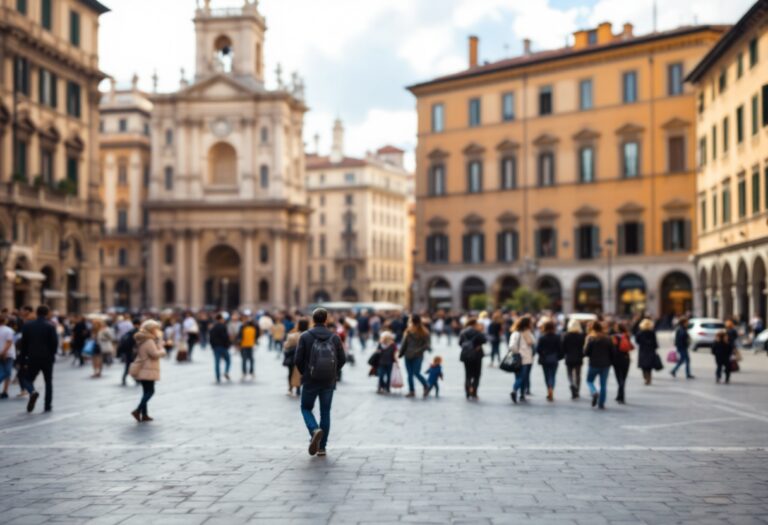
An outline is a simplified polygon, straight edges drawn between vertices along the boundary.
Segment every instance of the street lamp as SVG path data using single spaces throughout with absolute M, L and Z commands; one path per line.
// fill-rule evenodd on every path
M 0 239 L 0 307 L 2 304 L 3 297 L 5 278 L 5 265 L 9 259 L 12 246 L 12 242 L 6 239 Z

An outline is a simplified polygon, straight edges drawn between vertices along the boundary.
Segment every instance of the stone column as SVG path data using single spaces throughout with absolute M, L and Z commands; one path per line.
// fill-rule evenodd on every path
M 741 297 L 740 297 L 737 285 L 734 284 L 731 288 L 730 294 L 732 298 L 731 302 L 732 306 L 732 316 L 740 320 L 742 314 L 741 309 Z
M 282 231 L 273 231 L 273 281 L 272 286 L 273 290 L 272 295 L 272 307 L 283 308 L 286 304 L 286 299 L 285 295 L 286 287 L 286 273 L 285 268 L 286 264 L 284 247 L 285 239 L 285 233 Z
M 186 248 L 186 233 L 181 231 L 175 231 L 174 234 L 176 239 L 175 246 L 174 260 L 176 285 L 176 299 L 177 305 L 183 308 L 189 308 L 190 304 L 187 286 L 188 282 L 187 277 L 187 262 L 188 260 Z
M 149 270 L 147 296 L 148 304 L 150 308 L 161 308 L 164 301 L 161 280 L 161 240 L 157 232 L 152 232 L 151 236 L 149 252 Z
M 129 178 L 128 182 L 129 186 L 129 222 L 130 228 L 141 228 L 142 224 L 141 207 L 141 189 L 143 182 L 143 168 L 141 156 L 135 151 L 131 156 L 129 167 Z
M 191 277 L 190 282 L 191 292 L 189 308 L 203 308 L 203 284 L 201 275 L 200 246 L 200 231 L 192 231 L 191 234 L 190 273 Z
M 241 270 L 241 274 L 243 278 L 243 295 L 241 301 L 244 308 L 254 309 L 256 303 L 254 278 L 255 276 L 254 253 L 254 238 L 255 232 L 252 230 L 243 230 L 242 234 L 244 239 L 244 260 Z

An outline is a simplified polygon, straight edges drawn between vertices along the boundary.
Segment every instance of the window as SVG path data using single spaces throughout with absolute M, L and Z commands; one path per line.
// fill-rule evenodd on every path
M 14 149 L 16 153 L 15 158 L 16 156 L 15 176 L 25 181 L 28 180 L 28 145 L 26 141 L 17 137 L 15 140 Z
M 768 84 L 762 85 L 762 127 L 768 126 Z
M 753 171 L 751 180 L 752 190 L 752 213 L 755 214 L 760 211 L 760 175 L 759 168 L 755 167 Z
M 128 214 L 127 209 L 122 208 L 117 211 L 117 230 L 119 233 L 123 233 L 127 232 L 128 226 L 128 219 L 127 221 Z
M 513 262 L 517 260 L 519 255 L 519 235 L 517 231 L 511 230 L 501 231 L 497 236 L 497 262 Z
M 540 187 L 547 187 L 555 185 L 555 163 L 554 154 L 551 152 L 541 152 L 538 157 L 538 183 Z
M 164 186 L 167 191 L 173 190 L 173 167 L 167 166 L 164 170 Z
M 512 156 L 506 156 L 502 158 L 500 166 L 500 188 L 507 190 L 516 188 L 516 182 L 517 168 L 516 157 Z
M 698 97 L 698 113 L 701 114 L 704 112 L 705 106 L 705 101 L 704 94 L 703 90 L 699 92 Z
M 745 217 L 747 213 L 747 205 L 746 184 L 746 180 L 742 178 L 738 182 L 737 188 L 738 206 L 738 216 L 740 220 Z
M 356 267 L 352 265 L 345 265 L 342 269 L 342 274 L 344 279 L 348 281 L 356 280 Z
M 544 227 L 535 231 L 535 240 L 536 254 L 537 258 L 547 258 L 556 257 L 557 248 L 556 235 L 556 229 L 549 227 Z
M 326 268 L 324 265 L 320 265 L 319 270 L 319 274 L 320 282 L 325 282 L 326 278 Z
M 589 183 L 594 182 L 594 151 L 592 147 L 582 147 L 579 151 L 579 175 L 581 183 Z
M 717 130 L 716 125 L 713 125 L 711 130 L 712 144 L 712 158 L 714 161 L 717 157 L 717 147 L 716 149 L 717 141 Z
M 591 78 L 585 80 L 581 80 L 579 84 L 579 109 L 584 110 L 592 109 L 593 105 L 593 87 Z
M 482 162 L 478 160 L 472 160 L 467 165 L 467 188 L 469 193 L 480 193 L 482 190 Z
M 740 144 L 744 141 L 744 106 L 742 105 L 737 108 L 736 115 L 736 123 L 737 143 Z
M 722 194 L 722 223 L 725 224 L 730 222 L 731 218 L 731 202 L 730 189 L 727 185 L 723 187 Z
M 16 8 L 19 13 L 26 15 L 27 13 L 27 0 L 16 0 Z
M 127 119 L 120 119 L 119 122 L 119 131 L 125 133 L 123 132 L 127 132 Z
M 150 169 L 149 165 L 145 165 L 144 167 L 143 176 L 143 187 L 148 188 L 150 184 L 151 175 L 150 173 Z
M 622 149 L 623 157 L 623 176 L 626 178 L 635 178 L 639 176 L 639 144 L 634 141 L 624 142 Z
M 596 44 L 598 40 L 597 35 L 597 31 L 595 30 L 591 30 L 587 32 L 588 41 L 588 45 L 592 45 Z
M 355 173 L 345 173 L 344 178 L 345 183 L 348 184 L 354 184 L 355 182 L 356 176 L 355 178 Z
M 463 235 L 463 262 L 476 264 L 484 262 L 484 234 L 476 232 Z
M 706 198 L 702 198 L 700 204 L 700 208 L 701 230 L 705 231 L 707 227 L 707 215 Z
M 726 90 L 727 86 L 727 69 L 723 68 L 720 72 L 718 80 L 718 93 L 722 93 Z
M 128 264 L 128 253 L 126 249 L 121 247 L 118 251 L 118 265 L 121 267 L 126 267 Z
M 622 77 L 623 91 L 623 103 L 632 103 L 636 102 L 638 97 L 637 90 L 637 73 L 634 71 L 624 72 Z
M 502 96 L 502 121 L 511 121 L 515 119 L 515 102 L 514 93 L 504 93 Z
M 592 225 L 580 225 L 575 229 L 574 246 L 576 259 L 585 260 L 593 259 L 598 257 L 600 248 L 599 243 L 599 227 Z
M 163 290 L 164 288 L 164 301 L 166 305 L 172 305 L 175 301 L 175 286 L 172 280 L 169 279 L 164 282 Z
M 713 227 L 717 225 L 718 217 L 718 198 L 716 190 L 713 190 L 712 199 L 712 223 Z
M 72 184 L 74 189 L 74 193 L 77 193 L 77 190 L 79 182 L 79 161 L 77 157 L 73 156 L 68 156 L 66 166 L 67 169 L 66 174 L 67 178 Z
M 260 246 L 259 255 L 259 259 L 262 265 L 263 264 L 267 264 L 269 261 L 269 249 L 267 245 L 265 244 L 261 244 Z
M 41 0 L 41 24 L 44 29 L 51 30 L 52 28 L 52 5 L 51 7 L 52 0 Z
M 345 204 L 348 205 L 352 205 L 354 202 L 354 198 L 352 194 L 346 194 L 345 197 Z
M 429 178 L 429 194 L 433 196 L 439 196 L 444 195 L 446 191 L 445 184 L 445 166 L 442 164 L 437 164 L 430 167 Z
M 318 247 L 320 256 L 323 257 L 326 255 L 326 239 L 325 234 L 320 234 L 319 239 L 319 245 Z
M 75 11 L 70 11 L 70 43 L 78 48 L 80 44 L 80 15 Z
M 67 81 L 67 115 L 79 118 L 81 115 L 81 89 L 80 85 L 71 81 Z
M 739 52 L 737 56 L 737 61 L 736 59 L 737 67 L 737 79 L 742 77 L 743 75 L 743 53 Z
M 552 90 L 552 86 L 542 86 L 539 91 L 539 115 L 542 116 L 551 114 L 553 111 Z
M 766 165 L 764 172 L 763 182 L 764 200 L 764 206 L 767 210 L 768 208 L 768 165 Z
M 481 122 L 481 104 L 479 98 L 473 98 L 469 100 L 468 110 L 469 112 L 469 126 L 474 127 L 479 126 Z
M 751 100 L 752 131 L 752 135 L 757 135 L 759 128 L 759 100 L 757 95 L 754 95 Z
M 173 130 L 171 129 L 166 129 L 165 136 L 165 142 L 166 146 L 171 146 L 173 143 Z
M 750 68 L 754 67 L 757 63 L 758 59 L 758 43 L 757 38 L 753 38 L 749 44 L 749 54 Z
M 444 131 L 444 105 L 441 103 L 437 104 L 432 104 L 432 120 L 431 124 L 432 132 L 438 133 Z
M 663 223 L 663 243 L 664 251 L 686 251 L 690 249 L 690 221 L 682 219 L 670 219 Z
M 259 174 L 260 182 L 260 187 L 263 189 L 267 189 L 269 186 L 269 167 L 266 165 L 261 165 Z
M 54 150 L 45 147 L 41 149 L 41 174 L 43 182 L 48 185 L 52 185 L 55 179 L 54 172 Z
M 449 259 L 449 249 L 448 251 L 449 244 L 447 235 L 440 233 L 428 235 L 427 240 L 426 255 L 427 253 L 427 262 L 432 263 L 447 263 Z
M 145 136 L 149 136 L 150 134 L 150 127 L 149 123 L 144 123 L 143 128 L 143 132 Z
M 631 221 L 620 224 L 617 229 L 617 251 L 618 255 L 639 255 L 643 253 L 644 237 L 644 226 L 642 222 Z
M 14 60 L 14 84 L 16 92 L 29 96 L 30 94 L 30 84 L 29 63 L 27 59 L 23 57 L 17 56 Z
M 260 139 L 262 144 L 268 144 L 269 140 L 269 129 L 266 127 L 262 127 L 260 131 Z
M 164 261 L 166 265 L 170 265 L 174 264 L 175 254 L 174 246 L 169 243 L 164 245 Z
M 54 108 L 57 107 L 57 76 L 44 68 L 39 68 L 39 100 L 41 104 Z
M 685 140 L 684 136 L 674 136 L 668 138 L 668 172 L 673 173 L 681 172 L 685 171 Z
M 683 93 L 683 67 L 682 63 L 676 63 L 668 65 L 668 84 L 667 88 L 669 96 L 675 96 Z
M 128 169 L 127 162 L 121 161 L 118 165 L 118 186 L 126 186 L 128 183 L 128 177 L 127 173 Z
M 722 124 L 722 148 L 724 155 L 728 151 L 729 143 L 729 117 L 724 117 Z

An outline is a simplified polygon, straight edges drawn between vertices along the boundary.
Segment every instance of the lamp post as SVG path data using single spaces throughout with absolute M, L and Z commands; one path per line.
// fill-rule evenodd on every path
M 5 272 L 5 266 L 10 256 L 12 246 L 12 242 L 6 239 L 0 239 L 0 309 L 3 305 L 2 306 L 2 302 L 4 298 Z
M 609 238 L 605 240 L 607 259 L 607 284 L 608 306 L 608 313 L 612 313 L 613 308 L 614 307 L 610 306 L 614 304 L 612 293 L 612 253 L 614 242 L 613 238 Z

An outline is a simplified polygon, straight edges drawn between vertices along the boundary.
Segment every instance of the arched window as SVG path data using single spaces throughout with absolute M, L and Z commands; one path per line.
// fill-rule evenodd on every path
M 175 300 L 175 286 L 173 280 L 167 279 L 164 284 L 164 302 L 166 305 L 170 305 L 174 304 Z
M 267 245 L 265 244 L 261 244 L 260 247 L 259 255 L 260 261 L 262 264 L 267 264 L 269 261 L 269 249 Z
M 165 264 L 170 265 L 174 264 L 174 246 L 169 243 L 164 246 L 164 258 Z
M 221 71 L 227 73 L 231 73 L 233 69 L 233 55 L 234 53 L 231 40 L 227 36 L 223 35 L 217 38 L 214 44 L 215 54 L 217 62 L 217 68 Z
M 260 186 L 265 189 L 269 187 L 269 167 L 266 165 L 260 165 Z
M 261 279 L 259 283 L 259 302 L 269 302 L 269 282 L 265 279 Z
M 173 168 L 170 166 L 166 166 L 164 172 L 164 183 L 165 189 L 169 191 L 173 189 Z
M 208 156 L 209 180 L 211 184 L 218 185 L 227 185 L 232 186 L 237 184 L 237 154 L 234 148 L 228 143 L 220 142 L 210 148 Z

